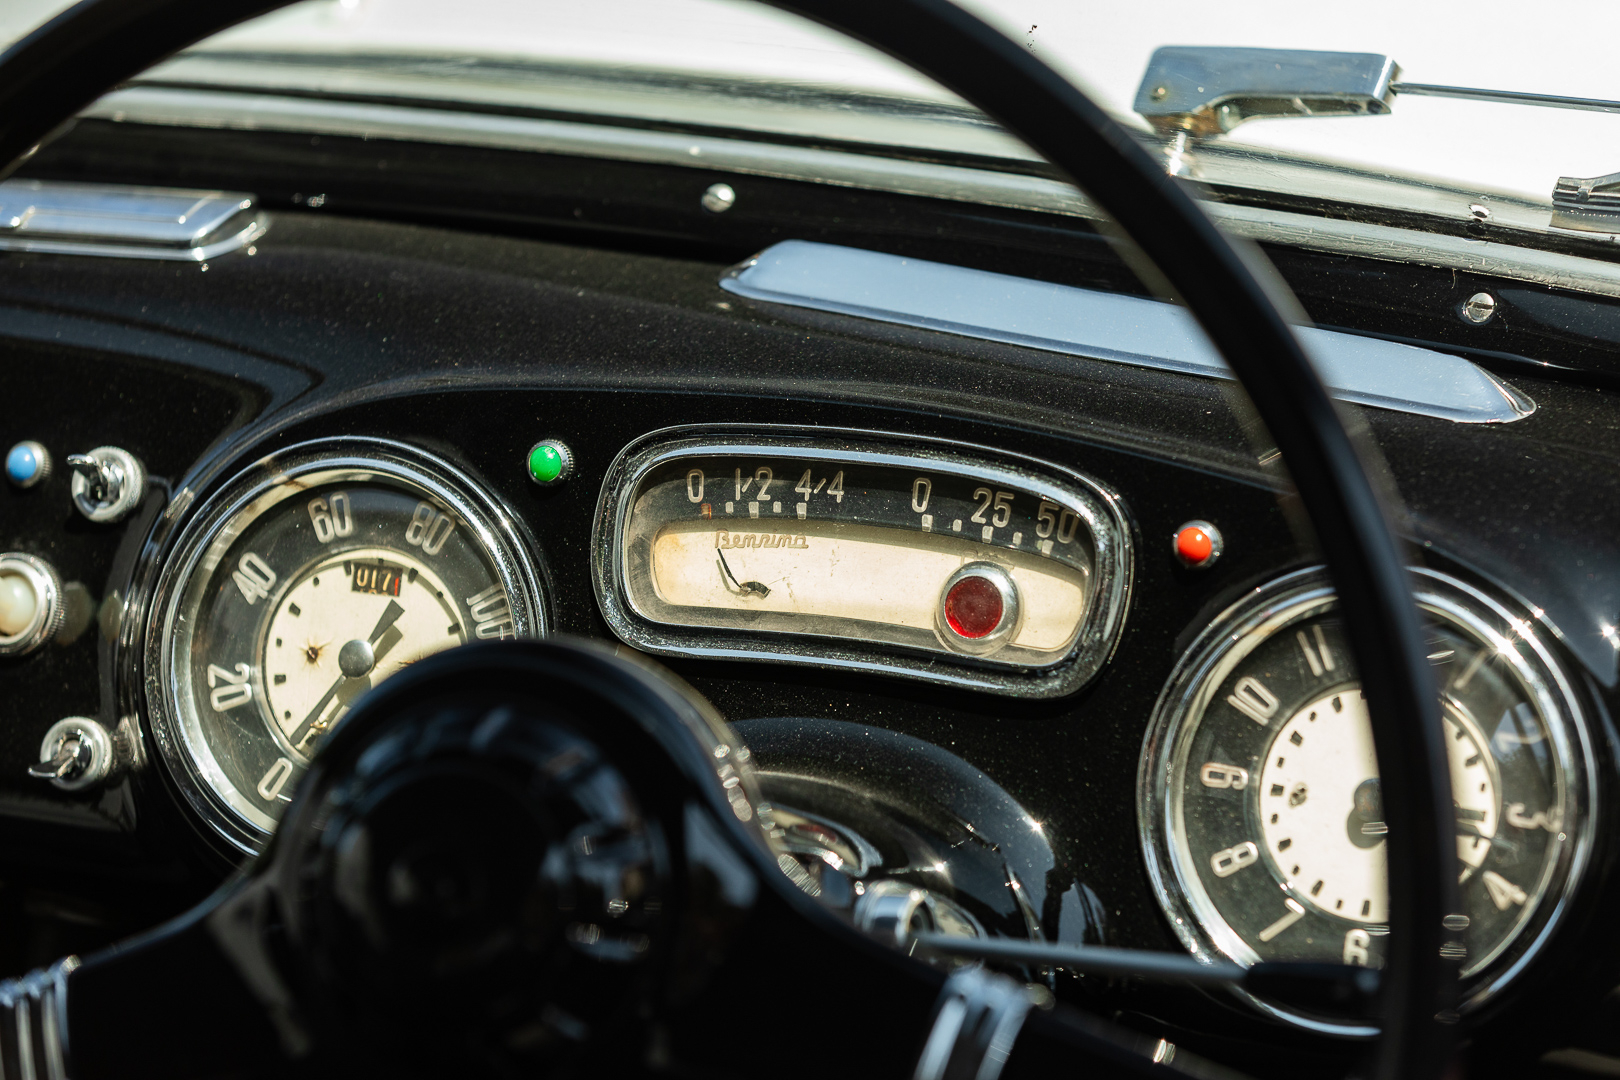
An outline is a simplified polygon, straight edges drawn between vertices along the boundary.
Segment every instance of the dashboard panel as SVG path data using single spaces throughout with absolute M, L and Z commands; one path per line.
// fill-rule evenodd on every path
M 121 522 L 89 522 L 73 506 L 67 469 L 0 494 L 6 548 L 38 556 L 84 596 L 80 630 L 0 665 L 0 835 L 28 906 L 27 950 L 89 949 L 184 908 L 262 843 L 321 735 L 368 684 L 407 662 L 464 640 L 557 631 L 654 653 L 705 695 L 749 742 L 794 860 L 788 877 L 859 924 L 919 890 L 931 924 L 947 932 L 1155 949 L 1245 962 L 1282 956 L 1377 965 L 1381 818 L 1353 670 L 1281 464 L 1208 379 L 739 300 L 718 286 L 731 260 L 302 213 L 276 213 L 252 250 L 199 267 L 12 253 L 0 265 L 14 431 L 56 457 L 117 445 L 146 467 L 145 498 Z M 1543 1025 L 1533 1054 L 1589 1038 L 1595 1012 L 1556 1005 L 1547 986 L 1597 1002 L 1620 968 L 1601 912 L 1612 897 L 1611 744 L 1614 561 L 1596 492 L 1614 489 L 1598 392 L 1514 373 L 1537 413 L 1500 428 L 1366 409 L 1409 513 L 1403 522 L 1434 633 L 1468 838 L 1459 844 L 1470 952 L 1456 959 L 1473 1040 L 1492 1048 L 1491 1016 Z M 1164 1039 L 1264 1074 L 1331 1067 L 1368 1023 L 1275 1000 L 1052 970 L 1030 979 Z M 107 731 L 111 766 L 96 787 L 71 791 L 29 773 L 57 722 L 75 716 Z M 1178 558 L 1174 539 L 1195 522 L 1220 538 L 1209 559 Z M 530 453 L 547 440 L 566 449 L 568 468 L 538 483 Z M 1459 488 L 1459 461 L 1489 480 L 1491 500 Z

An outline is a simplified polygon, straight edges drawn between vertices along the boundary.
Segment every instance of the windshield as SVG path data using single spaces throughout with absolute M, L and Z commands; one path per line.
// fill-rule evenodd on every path
M 448 100 L 540 112 L 610 114 L 640 121 L 767 132 L 771 135 L 968 155 L 1026 171 L 1035 156 L 953 95 L 876 52 L 788 14 L 735 0 L 624 0 L 607 6 L 500 0 L 311 0 L 205 42 L 139 81 L 197 86 L 244 87 L 396 101 Z M 1578 35 L 1556 20 L 1525 20 L 1518 5 L 1483 2 L 1466 11 L 1390 2 L 1359 6 L 1353 21 L 1331 8 L 1255 2 L 1210 21 L 1206 5 L 1180 0 L 1156 5 L 1150 19 L 1130 7 L 1031 0 L 976 0 L 965 5 L 1059 69 L 1147 139 L 1151 128 L 1132 108 L 1156 49 L 1172 44 L 1381 53 L 1398 65 L 1400 81 L 1598 99 L 1620 97 L 1607 53 L 1620 12 L 1599 8 L 1584 14 Z M 1613 151 L 1620 115 L 1402 93 L 1382 116 L 1263 119 L 1208 140 L 1197 176 L 1214 184 L 1467 216 L 1457 197 L 1499 200 L 1505 224 L 1535 224 L 1523 211 L 1547 206 L 1559 177 L 1598 177 L 1620 167 Z M 14 0 L 0 16 L 0 34 L 14 37 L 63 6 L 58 0 Z M 1425 179 L 1429 191 L 1398 196 L 1382 187 L 1391 178 Z M 1347 168 L 1311 171 L 1300 163 L 1333 163 Z

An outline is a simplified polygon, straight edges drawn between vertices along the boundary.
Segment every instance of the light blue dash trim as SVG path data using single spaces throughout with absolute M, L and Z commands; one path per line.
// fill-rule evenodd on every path
M 815 309 L 1055 352 L 1207 377 L 1231 379 L 1233 374 L 1187 310 L 1169 303 L 835 245 L 793 240 L 776 244 L 722 276 L 721 287 L 748 299 Z M 1537 406 L 1529 398 L 1466 359 L 1438 351 L 1344 333 L 1301 327 L 1295 331 L 1335 397 L 1358 404 L 1466 423 L 1508 423 L 1531 415 Z

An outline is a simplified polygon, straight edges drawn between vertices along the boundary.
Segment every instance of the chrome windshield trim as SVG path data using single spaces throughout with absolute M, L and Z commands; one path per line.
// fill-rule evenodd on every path
M 1205 205 L 1215 219 L 1232 232 L 1258 242 L 1378 260 L 1466 271 L 1601 296 L 1620 297 L 1620 264 L 1485 240 L 1231 204 Z
M 137 86 L 111 93 L 81 114 L 90 119 L 168 126 L 293 132 L 508 149 L 690 167 L 875 190 L 1095 219 L 1099 212 L 1072 184 L 1042 176 L 726 136 L 684 134 L 623 126 L 480 113 L 469 109 L 424 108 L 285 96 L 251 91 L 200 90 Z M 1466 195 L 1450 189 L 1347 171 L 1335 175 L 1334 186 L 1350 204 L 1386 206 L 1392 186 L 1406 192 L 1421 212 L 1463 227 L 1478 223 L 1471 206 L 1483 199 L 1491 212 L 1488 240 L 1236 204 L 1204 202 L 1206 212 L 1234 233 L 1255 240 L 1335 253 L 1480 273 L 1620 299 L 1620 263 L 1505 242 L 1519 235 L 1537 243 L 1570 235 L 1550 228 L 1551 206 L 1505 196 Z M 1228 187 L 1307 191 L 1293 172 L 1323 168 L 1239 147 L 1204 151 L 1205 180 Z M 1027 169 L 1027 159 L 1008 159 Z
M 1231 371 L 1186 310 L 1168 303 L 853 248 L 805 241 L 784 241 L 725 273 L 720 282 L 724 289 L 748 299 L 815 309 L 1072 355 L 1206 377 L 1232 379 Z M 1536 407 L 1528 398 L 1466 359 L 1438 351 L 1333 331 L 1302 327 L 1296 331 L 1335 396 L 1357 404 L 1465 423 L 1509 423 L 1531 415 Z

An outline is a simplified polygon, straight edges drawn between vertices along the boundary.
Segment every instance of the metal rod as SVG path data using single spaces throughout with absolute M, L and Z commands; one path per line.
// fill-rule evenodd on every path
M 1503 103 L 1539 106 L 1609 113 L 1620 113 L 1620 101 L 1518 92 L 1412 83 L 1392 83 L 1389 88 L 1394 94 L 1472 99 Z
M 1205 963 L 1190 956 L 1161 952 L 1099 946 L 1079 946 L 1001 939 L 968 938 L 934 933 L 915 933 L 910 936 L 919 946 L 936 953 L 981 959 L 1058 966 L 1089 973 L 1132 976 L 1199 985 L 1227 986 L 1241 982 L 1244 975 L 1243 967 L 1224 961 Z

